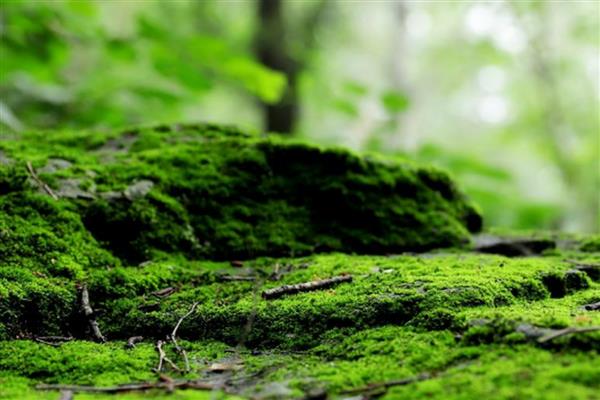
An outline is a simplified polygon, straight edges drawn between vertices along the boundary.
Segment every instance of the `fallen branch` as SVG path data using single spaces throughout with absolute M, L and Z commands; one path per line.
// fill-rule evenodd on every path
M 81 298 L 82 306 L 84 313 L 87 318 L 94 337 L 101 342 L 105 342 L 106 340 L 101 332 L 98 324 L 94 317 L 94 313 L 91 307 L 89 299 L 89 293 L 87 287 L 87 285 L 83 285 L 82 289 Z
M 562 329 L 557 330 L 546 335 L 538 339 L 538 343 L 544 343 L 563 336 L 573 334 L 589 332 L 600 331 L 600 326 L 591 326 L 589 327 L 569 327 Z
M 398 386 L 403 386 L 408 385 L 412 383 L 427 380 L 433 378 L 435 375 L 428 373 L 423 373 L 418 375 L 406 378 L 370 384 L 366 386 L 342 391 L 341 394 L 358 394 L 366 392 L 370 392 L 378 389 L 382 389 L 386 390 L 391 387 Z
M 173 369 L 181 373 L 181 369 L 173 362 L 166 355 L 162 347 L 164 343 L 162 340 L 158 340 L 156 346 L 157 350 L 159 354 L 159 362 L 157 368 L 155 368 L 155 372 L 161 373 L 163 368 L 163 362 L 167 362 Z
M 352 282 L 352 275 L 341 275 L 335 277 L 321 280 L 291 285 L 285 285 L 275 288 L 266 290 L 262 292 L 262 297 L 265 299 L 273 299 L 281 297 L 288 294 L 295 294 L 303 292 L 326 289 L 343 282 Z
M 58 347 L 64 343 L 73 340 L 73 337 L 53 336 L 37 336 L 39 337 L 34 337 L 34 341 L 44 344 L 49 345 L 54 347 Z
M 55 390 L 70 391 L 76 393 L 86 392 L 89 393 L 120 393 L 134 391 L 144 391 L 153 389 L 172 390 L 176 388 L 181 389 L 213 390 L 223 388 L 213 384 L 194 380 L 175 380 L 173 381 L 167 381 L 134 383 L 103 387 L 78 385 L 48 384 L 38 384 L 35 388 L 38 390 Z
M 189 372 L 190 370 L 189 362 L 186 351 L 181 347 L 179 345 L 176 339 L 176 335 L 177 331 L 183 320 L 193 313 L 199 302 L 194 302 L 189 311 L 180 318 L 173 330 L 170 336 L 171 340 L 175 347 L 177 352 L 183 357 L 185 364 L 185 372 Z
M 57 200 L 60 198 L 54 192 L 46 183 L 41 180 L 35 171 L 30 161 L 27 161 L 26 164 L 27 170 L 32 179 L 49 195 L 55 200 Z
M 143 340 L 143 337 L 141 336 L 132 336 L 134 337 L 130 337 L 127 341 L 126 348 L 131 349 L 135 348 L 137 343 Z

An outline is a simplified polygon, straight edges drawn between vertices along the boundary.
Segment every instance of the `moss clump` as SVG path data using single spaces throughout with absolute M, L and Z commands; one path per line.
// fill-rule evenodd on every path
M 594 235 L 594 236 L 587 238 L 583 240 L 579 247 L 579 250 L 583 252 L 600 252 L 600 235 Z
M 49 197 L 36 194 L 28 190 L 11 190 L 0 197 L 0 338 L 19 336 L 32 331 L 56 334 L 70 326 L 76 315 L 76 283 L 85 277 L 85 269 L 109 267 L 118 264 L 117 260 L 99 246 L 81 222 L 79 215 L 71 205 L 53 200 Z
M 91 234 L 116 256 L 128 262 L 142 262 L 158 252 L 180 253 L 189 257 L 221 259 L 296 255 L 319 251 L 340 251 L 370 253 L 427 250 L 431 248 L 461 245 L 469 240 L 469 232 L 481 229 L 481 218 L 444 172 L 403 163 L 392 163 L 359 157 L 343 150 L 322 149 L 280 139 L 246 134 L 229 129 L 201 125 L 195 126 L 166 127 L 84 136 L 80 133 L 43 133 L 24 133 L 17 141 L 0 142 L 0 148 L 18 166 L 29 160 L 40 170 L 41 177 L 68 202 L 76 204 L 79 216 Z M 12 191 L 16 180 L 3 178 L 0 187 Z

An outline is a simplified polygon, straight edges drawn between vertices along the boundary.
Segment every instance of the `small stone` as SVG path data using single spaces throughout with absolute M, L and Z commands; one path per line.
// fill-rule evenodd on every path
M 46 165 L 38 170 L 39 173 L 53 173 L 57 171 L 67 169 L 71 167 L 72 163 L 66 160 L 62 159 L 55 158 L 51 158 L 47 161 Z
M 128 199 L 132 201 L 144 197 L 150 192 L 154 185 L 153 181 L 147 180 L 140 180 L 129 186 L 124 192 L 124 196 Z

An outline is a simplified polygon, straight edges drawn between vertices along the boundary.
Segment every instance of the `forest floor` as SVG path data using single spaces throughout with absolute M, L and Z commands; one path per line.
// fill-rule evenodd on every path
M 187 399 L 240 398 L 265 399 L 474 399 L 600 399 L 600 238 L 549 233 L 469 234 L 480 229 L 476 212 L 443 176 L 431 171 L 356 160 L 346 153 L 317 152 L 309 148 L 247 143 L 230 158 L 196 162 L 225 143 L 180 136 L 182 149 L 155 151 L 154 134 L 138 134 L 149 143 L 127 152 L 129 133 L 114 137 L 60 136 L 57 142 L 34 147 L 26 140 L 0 141 L 0 381 L 1 399 L 126 399 L 149 398 Z M 285 184 L 303 172 L 305 157 L 311 158 L 312 174 L 294 182 L 293 190 Z M 337 196 L 339 210 L 312 202 Z M 269 171 L 262 180 L 249 183 L 268 163 Z M 272 154 L 285 151 L 285 168 Z M 188 169 L 193 161 L 203 173 L 198 177 Z M 299 204 L 295 188 L 310 194 Z M 205 173 L 211 163 L 218 164 L 217 173 Z M 197 243 L 197 237 L 211 237 L 212 243 Z M 111 151 L 91 153 L 89 148 L 107 148 Z M 328 214 L 331 224 L 316 224 Z M 185 153 L 210 148 L 206 154 Z

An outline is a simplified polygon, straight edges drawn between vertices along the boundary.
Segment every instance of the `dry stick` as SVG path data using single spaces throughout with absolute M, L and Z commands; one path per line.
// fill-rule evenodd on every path
M 141 336 L 132 336 L 134 337 L 130 337 L 127 341 L 126 348 L 131 349 L 135 348 L 137 343 L 143 340 L 144 338 Z
M 62 390 L 75 392 L 104 393 L 119 393 L 133 391 L 144 391 L 152 389 L 159 389 L 170 390 L 175 388 L 188 389 L 211 390 L 219 388 L 216 385 L 195 380 L 178 380 L 170 382 L 157 382 L 153 383 L 149 382 L 143 383 L 133 383 L 114 386 L 103 387 L 74 385 L 50 384 L 40 384 L 36 386 L 36 390 Z
M 172 287 L 168 287 L 163 289 L 162 289 L 152 292 L 151 294 L 158 297 L 167 297 L 176 292 L 176 289 Z
M 250 276 L 234 275 L 222 275 L 218 277 L 219 280 L 224 281 L 256 281 L 255 277 Z
M 404 386 L 412 383 L 426 380 L 430 379 L 434 377 L 434 375 L 427 373 L 423 373 L 418 375 L 406 378 L 396 380 L 392 380 L 378 383 L 373 383 L 366 386 L 353 389 L 345 390 L 340 393 L 345 394 L 354 394 L 372 391 L 376 389 L 387 389 L 394 386 Z
M 181 369 L 171 360 L 167 357 L 162 347 L 164 343 L 162 340 L 158 340 L 156 346 L 157 350 L 159 353 L 159 362 L 157 368 L 154 370 L 159 373 L 162 372 L 163 364 L 164 361 L 168 363 L 175 370 L 181 372 Z
M 59 343 L 46 341 L 45 340 L 37 338 L 34 339 L 34 340 L 39 343 L 47 345 L 54 347 L 58 347 L 62 345 L 64 343 L 62 342 L 57 342 Z
M 73 340 L 73 337 L 53 336 L 37 336 L 39 337 L 34 337 L 33 340 L 37 342 L 55 347 L 59 347 L 61 345 L 65 342 Z
M 59 198 L 49 186 L 39 178 L 39 177 L 32 166 L 31 162 L 28 161 L 26 162 L 27 170 L 33 180 L 49 195 L 55 200 L 58 200 Z
M 291 285 L 285 285 L 275 288 L 263 291 L 262 297 L 266 299 L 273 299 L 281 297 L 287 294 L 293 294 L 329 288 L 343 282 L 352 282 L 352 275 L 341 275 L 335 277 L 321 280 L 297 284 Z
M 173 330 L 171 334 L 171 339 L 178 353 L 180 353 L 184 359 L 185 365 L 185 372 L 189 372 L 190 370 L 189 362 L 186 351 L 181 347 L 179 345 L 176 339 L 176 335 L 177 331 L 183 320 L 193 313 L 199 302 L 195 302 L 187 313 L 180 318 Z
M 592 326 L 588 327 L 570 327 L 558 330 L 555 331 L 538 339 L 538 343 L 544 343 L 552 340 L 559 337 L 571 334 L 582 333 L 589 332 L 600 331 L 600 326 Z
M 53 341 L 70 341 L 74 339 L 72 336 L 36 336 L 36 339 L 46 340 Z
M 94 317 L 94 312 L 90 305 L 89 297 L 89 293 L 86 285 L 84 284 L 82 288 L 81 299 L 82 303 L 82 307 L 84 311 L 84 313 L 87 318 L 93 334 L 96 339 L 101 342 L 105 342 L 106 340 L 101 332 L 98 324 Z

